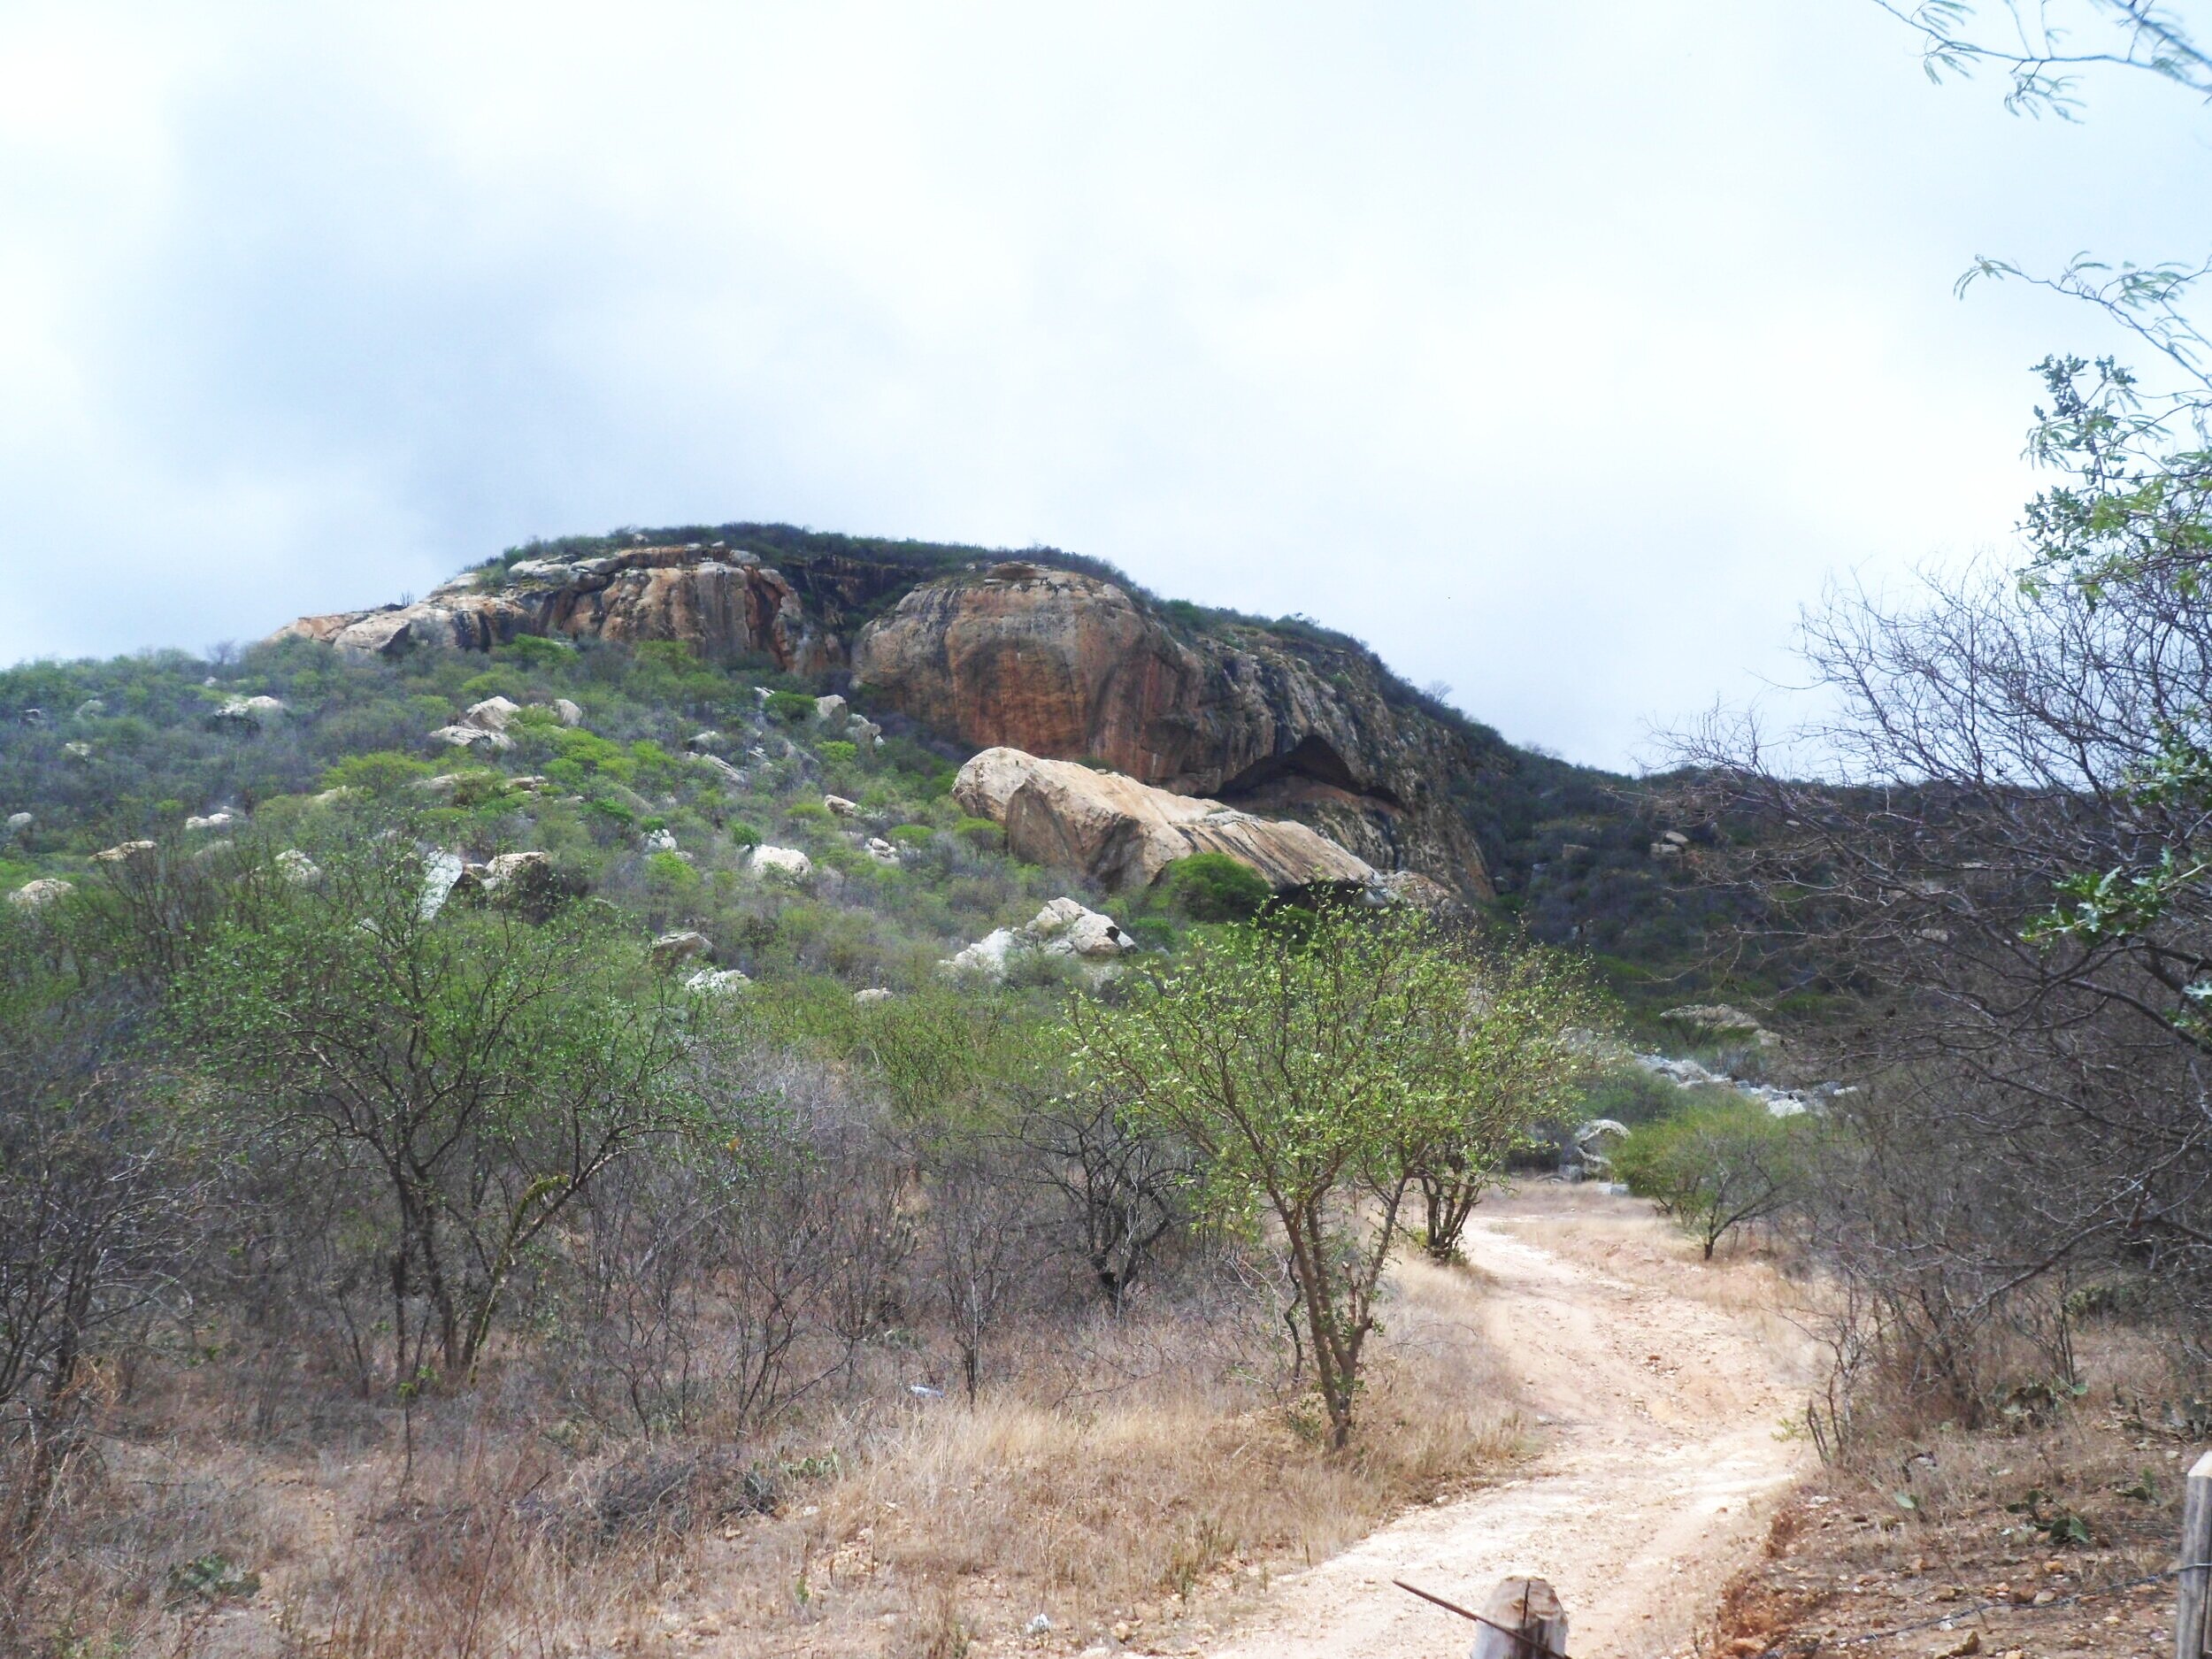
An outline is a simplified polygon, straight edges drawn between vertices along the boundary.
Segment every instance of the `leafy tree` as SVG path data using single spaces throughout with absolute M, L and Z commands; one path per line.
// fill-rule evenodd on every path
M 1636 1128 L 1614 1155 L 1615 1164 L 1632 1191 L 1652 1199 L 1701 1243 L 1705 1259 L 1710 1260 L 1719 1240 L 1738 1226 L 1778 1214 L 1800 1194 L 1812 1122 L 1805 1117 L 1775 1118 L 1759 1102 L 1745 1100 L 1697 1106 L 1676 1117 Z
M 1375 913 L 1342 906 L 1304 919 L 1236 926 L 1198 942 L 1178 962 L 1132 980 L 1121 1002 L 1071 1002 L 1069 1045 L 1074 1067 L 1122 1094 L 1133 1118 L 1188 1143 L 1201 1158 L 1198 1193 L 1204 1208 L 1226 1225 L 1250 1227 L 1266 1217 L 1280 1229 L 1333 1445 L 1344 1447 L 1352 1430 L 1363 1347 L 1375 1325 L 1375 1295 L 1394 1242 L 1412 1171 L 1403 1155 L 1460 1116 L 1468 1083 L 1463 1029 L 1472 980 L 1463 961 L 1438 946 L 1426 923 L 1402 910 Z
M 1522 946 L 1494 949 L 1475 958 L 1473 991 L 1465 1026 L 1455 1039 L 1463 1050 L 1463 1086 L 1425 1141 L 1405 1148 L 1424 1203 L 1425 1251 L 1437 1261 L 1455 1260 L 1463 1229 L 1484 1193 L 1498 1179 L 1509 1151 L 1533 1124 L 1563 1113 L 1575 1101 L 1592 1068 L 1586 1035 L 1605 1021 L 1604 1002 L 1578 964 L 1558 953 Z
M 431 1352 L 449 1376 L 472 1371 L 494 1328 L 503 1296 L 533 1243 L 603 1171 L 648 1137 L 674 1130 L 687 1119 L 679 1004 L 663 983 L 646 975 L 639 947 L 596 906 L 570 906 L 540 926 L 507 909 L 426 905 L 424 861 L 407 841 L 393 838 L 323 856 L 320 877 L 244 925 L 224 927 L 183 972 L 172 1002 L 174 1033 L 200 1056 L 232 1110 L 282 1143 L 319 1151 L 338 1192 L 348 1178 L 365 1177 L 373 1194 L 365 1225 L 391 1288 L 396 1377 L 412 1377 Z

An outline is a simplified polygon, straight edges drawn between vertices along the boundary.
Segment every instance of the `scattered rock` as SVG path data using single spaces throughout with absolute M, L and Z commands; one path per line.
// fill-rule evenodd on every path
M 10 893 L 8 898 L 11 904 L 26 910 L 35 910 L 65 897 L 74 890 L 74 884 L 64 879 L 53 878 L 43 878 L 32 880 Z
M 1041 759 L 1013 749 L 997 748 L 979 753 L 960 770 L 953 794 L 964 810 L 1002 825 L 1010 850 L 1028 861 L 1082 872 L 1110 890 L 1147 887 L 1174 862 L 1200 852 L 1223 852 L 1256 870 L 1279 892 L 1327 887 L 1367 888 L 1379 878 L 1378 871 L 1318 833 L 1295 821 L 1263 819 L 1204 798 L 1179 795 L 1071 762 Z
M 749 976 L 736 969 L 718 970 L 708 968 L 696 971 L 685 980 L 685 988 L 693 994 L 705 995 L 717 995 L 733 994 L 750 984 Z
M 93 862 L 118 864 L 136 859 L 157 850 L 157 843 L 150 840 L 137 840 L 121 843 L 95 853 L 90 856 Z
M 939 964 L 940 969 L 956 977 L 971 977 L 1002 982 L 1007 976 L 1010 956 L 1018 945 L 1014 930 L 1001 927 Z
M 1137 949 L 1135 941 L 1105 915 L 1091 910 L 1071 897 L 1063 896 L 1047 903 L 1029 925 L 1028 930 L 1047 953 L 1071 955 L 1089 958 L 1111 958 Z
M 695 930 L 681 930 L 661 935 L 654 940 L 650 947 L 650 958 L 655 966 L 666 969 L 696 958 L 712 958 L 712 943 L 704 934 Z
M 887 987 L 868 987 L 855 993 L 852 1000 L 856 1006 L 872 1006 L 892 1000 L 895 994 Z
M 96 696 L 88 699 L 78 706 L 73 718 L 81 719 L 102 717 L 108 711 L 105 701 Z
M 748 859 L 748 867 L 757 878 L 786 879 L 795 882 L 806 880 L 812 873 L 814 867 L 810 857 L 803 850 L 763 844 L 753 849 Z
M 843 730 L 849 717 L 849 704 L 843 696 L 833 694 L 818 697 L 815 701 L 814 721 L 830 731 Z
M 435 729 L 427 735 L 433 741 L 442 742 L 457 749 L 480 749 L 488 752 L 503 751 L 512 747 L 512 740 L 503 732 L 480 726 L 456 724 Z
M 491 733 L 504 733 L 515 716 L 521 712 L 520 706 L 503 695 L 495 695 L 472 705 L 456 724 L 476 727 Z
M 721 733 L 718 730 L 707 729 L 695 733 L 686 741 L 685 748 L 695 753 L 703 752 L 723 741 Z
M 825 795 L 822 804 L 833 815 L 841 818 L 850 818 L 858 816 L 860 809 L 857 803 L 847 798 L 833 795 Z
M 277 697 L 263 695 L 228 697 L 209 718 L 212 725 L 242 729 L 257 729 L 265 723 L 283 716 L 288 706 Z
M 849 739 L 863 750 L 872 750 L 880 745 L 883 729 L 878 724 L 861 717 L 854 716 L 849 718 L 846 729 Z
M 234 822 L 234 815 L 227 810 L 219 810 L 204 816 L 188 816 L 184 821 L 184 828 L 188 832 L 218 831 L 230 828 Z
M 273 864 L 280 877 L 296 886 L 312 886 L 320 880 L 322 874 L 320 868 L 307 855 L 296 849 L 288 849 L 278 853 Z
M 31 827 L 35 821 L 34 814 L 27 810 L 9 814 L 5 821 L 6 828 L 12 833 L 19 833 Z
M 89 761 L 94 754 L 90 743 L 80 741 L 72 741 L 62 745 L 65 754 L 78 761 Z
M 744 788 L 749 783 L 748 774 L 718 756 L 707 753 L 695 755 L 694 758 L 721 774 L 726 782 L 736 787 Z
M 426 855 L 424 871 L 424 888 L 419 902 L 419 913 L 426 920 L 434 918 L 440 913 L 450 895 L 466 873 L 466 863 L 458 854 L 442 850 L 434 850 Z
M 672 832 L 664 826 L 647 833 L 642 839 L 642 846 L 649 852 L 676 853 L 679 849 L 679 842 Z
M 871 837 L 865 843 L 865 850 L 871 858 L 884 865 L 896 867 L 902 863 L 898 849 L 894 844 L 880 837 Z
M 43 709 L 34 707 L 21 710 L 19 718 L 21 724 L 27 726 L 43 726 L 47 721 L 47 713 Z
M 581 726 L 583 716 L 580 707 L 572 700 L 565 697 L 555 699 L 550 706 L 564 725 L 570 727 Z

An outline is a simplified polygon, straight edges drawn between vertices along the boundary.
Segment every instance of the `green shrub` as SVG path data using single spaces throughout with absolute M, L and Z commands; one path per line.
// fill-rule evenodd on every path
M 909 823 L 897 826 L 889 830 L 887 838 L 895 843 L 904 846 L 925 846 L 934 839 L 936 833 L 930 826 Z M 995 833 L 997 826 L 990 826 Z M 985 820 L 973 820 L 977 822 L 988 822 Z
M 980 850 L 997 850 L 1003 847 L 1003 831 L 998 824 L 987 818 L 964 816 L 954 826 L 953 832 L 957 837 Z
M 726 833 L 732 843 L 737 847 L 749 849 L 761 845 L 764 838 L 762 832 L 749 822 L 735 821 L 728 825 Z
M 418 780 L 433 775 L 435 769 L 431 764 L 407 755 L 388 750 L 348 756 L 326 768 L 319 783 L 322 789 L 343 788 L 358 789 L 372 795 L 388 795 Z
M 495 655 L 529 669 L 549 669 L 573 662 L 576 653 L 574 647 L 545 636 L 523 635 L 495 649 Z
M 1176 862 L 1164 878 L 1168 899 L 1174 908 L 1194 921 L 1219 923 L 1244 920 L 1256 915 L 1272 895 L 1271 885 L 1257 872 L 1226 854 L 1200 853 Z
M 826 763 L 836 764 L 849 764 L 856 762 L 859 753 L 857 745 L 850 741 L 841 740 L 832 740 L 819 743 L 818 750 L 818 756 Z
M 771 718 L 793 725 L 803 724 L 814 717 L 816 705 L 813 698 L 801 693 L 783 691 L 771 693 L 765 703 L 765 710 Z
M 819 801 L 800 801 L 785 809 L 785 815 L 789 819 L 811 824 L 828 824 L 833 816 L 828 808 Z
M 1709 1102 L 1636 1129 L 1612 1156 L 1615 1167 L 1632 1192 L 1649 1198 L 1700 1241 L 1708 1260 L 1719 1240 L 1736 1227 L 1778 1214 L 1796 1200 L 1804 1179 L 1816 1122 L 1807 1115 L 1776 1118 L 1763 1103 L 1739 1095 L 1725 1102 Z

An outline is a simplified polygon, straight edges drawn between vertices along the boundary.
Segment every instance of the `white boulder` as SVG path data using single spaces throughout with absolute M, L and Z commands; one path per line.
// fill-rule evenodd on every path
M 940 969 L 956 977 L 979 978 L 997 981 L 1006 978 L 1010 954 L 1018 947 L 1015 930 L 1001 927 L 939 964 Z
M 283 879 L 296 886 L 312 886 L 321 879 L 322 870 L 305 854 L 297 849 L 288 849 L 279 853 L 274 861 L 276 870 Z
M 184 828 L 188 832 L 219 831 L 231 827 L 234 822 L 234 815 L 227 810 L 219 810 L 203 816 L 188 816 L 184 822 Z
M 496 695 L 471 705 L 457 724 L 503 733 L 518 713 L 521 712 L 520 706 L 503 695 Z
M 657 937 L 649 947 L 651 959 L 656 966 L 665 968 L 699 958 L 711 958 L 712 942 L 703 933 L 694 930 L 680 930 Z
M 74 884 L 61 879 L 45 878 L 33 880 L 10 893 L 7 899 L 12 905 L 25 910 L 35 910 L 65 897 L 74 890 Z
M 803 881 L 812 874 L 814 866 L 810 858 L 803 850 L 764 844 L 754 848 L 748 860 L 748 868 L 758 878 Z
M 479 749 L 488 752 L 503 751 L 512 747 L 512 740 L 503 732 L 480 726 L 455 724 L 436 729 L 428 734 L 433 741 L 441 741 L 457 749 Z
M 1048 954 L 1071 955 L 1089 958 L 1110 958 L 1137 948 L 1134 941 L 1108 916 L 1091 910 L 1071 897 L 1063 896 L 1046 904 L 1029 925 L 1028 931 Z
M 868 987 L 854 993 L 852 1001 L 857 1006 L 871 1006 L 879 1004 L 893 1000 L 894 993 L 887 987 Z
M 685 980 L 685 988 L 695 995 L 729 995 L 741 990 L 750 983 L 749 977 L 739 970 L 705 968 L 694 972 Z

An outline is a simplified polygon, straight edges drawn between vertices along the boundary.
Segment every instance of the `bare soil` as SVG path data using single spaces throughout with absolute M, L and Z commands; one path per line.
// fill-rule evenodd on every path
M 1648 1659 L 1692 1652 L 1724 1582 L 1758 1549 L 1780 1499 L 1810 1463 L 1810 1447 L 1789 1429 L 1802 1402 L 1808 1357 L 1791 1329 L 1776 1317 L 1773 1276 L 1753 1256 L 1704 1263 L 1640 1202 L 1544 1185 L 1485 1208 L 1465 1248 L 1484 1290 L 1480 1316 L 1513 1399 L 1540 1434 L 1538 1455 L 1511 1478 L 1475 1494 L 1413 1512 L 1260 1597 L 1236 1636 L 1204 1650 L 1219 1659 L 1434 1659 L 1467 1651 L 1473 1627 L 1393 1586 L 1398 1577 L 1476 1608 L 1502 1578 L 1531 1573 L 1551 1580 L 1568 1612 L 1576 1659 Z

